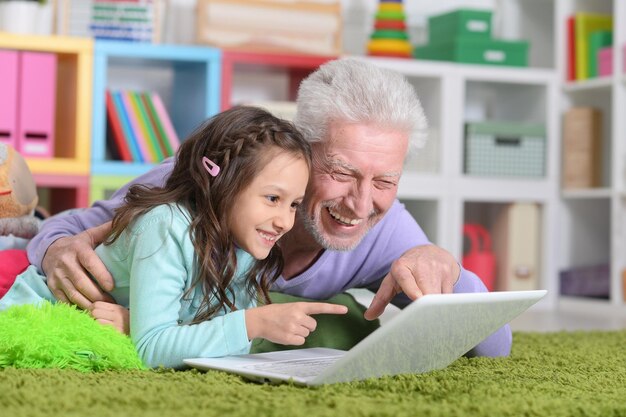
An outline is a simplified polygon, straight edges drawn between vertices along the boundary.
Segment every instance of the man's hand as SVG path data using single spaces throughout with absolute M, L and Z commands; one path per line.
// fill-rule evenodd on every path
M 317 326 L 317 321 L 310 315 L 321 314 L 346 314 L 348 310 L 346 306 L 328 303 L 308 302 L 295 302 L 282 304 L 272 304 L 246 310 L 245 317 L 249 341 L 256 338 L 263 338 L 275 343 L 286 345 L 303 345 L 306 338 Z
M 380 316 L 393 297 L 403 291 L 410 299 L 414 300 L 425 294 L 451 293 L 460 273 L 460 269 L 458 263 L 450 253 L 434 245 L 415 246 L 407 251 L 398 259 L 392 263 L 390 271 L 384 278 L 380 286 L 364 316 L 367 320 L 373 320 Z
M 90 313 L 97 322 L 104 325 L 110 325 L 112 326 L 121 333 L 128 335 L 130 331 L 129 324 L 129 310 L 119 304 L 97 301 L 93 303 L 93 307 Z
M 82 308 L 90 311 L 93 307 L 92 303 L 98 301 L 115 302 L 110 296 L 102 290 L 111 291 L 115 285 L 111 275 L 93 249 L 102 242 L 111 228 L 111 221 L 102 225 L 86 230 L 74 236 L 63 237 L 55 241 L 48 249 L 42 261 L 42 268 L 47 278 L 47 284 L 53 294 L 59 301 L 77 305 Z M 89 277 L 87 273 L 91 274 L 100 286 L 96 285 Z

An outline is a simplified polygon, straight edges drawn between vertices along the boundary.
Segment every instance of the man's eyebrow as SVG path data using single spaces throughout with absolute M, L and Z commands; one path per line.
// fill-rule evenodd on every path
M 328 160 L 328 164 L 333 167 L 339 167 L 358 174 L 360 173 L 359 169 L 351 165 L 345 161 L 340 159 L 333 158 L 329 158 Z
M 340 159 L 331 158 L 328 160 L 328 164 L 333 167 L 339 167 L 349 171 L 355 174 L 360 174 L 360 170 L 357 168 L 351 165 L 345 161 Z M 402 173 L 400 172 L 390 172 L 377 175 L 377 177 L 400 177 Z

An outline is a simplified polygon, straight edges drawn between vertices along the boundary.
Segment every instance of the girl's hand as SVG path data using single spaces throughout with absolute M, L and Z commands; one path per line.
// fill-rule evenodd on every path
M 275 343 L 287 345 L 303 345 L 306 337 L 318 326 L 316 320 L 311 316 L 317 314 L 346 314 L 348 310 L 346 306 L 327 303 L 309 302 L 296 302 L 281 304 L 272 304 L 246 310 L 245 317 L 249 341 L 256 338 L 263 338 Z
M 129 334 L 129 310 L 121 305 L 100 301 L 93 302 L 93 307 L 90 312 L 93 318 L 99 323 L 105 325 L 111 325 L 120 332 L 127 335 Z

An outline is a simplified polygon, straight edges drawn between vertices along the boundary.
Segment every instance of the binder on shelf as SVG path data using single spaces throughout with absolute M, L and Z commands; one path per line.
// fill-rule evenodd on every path
M 0 143 L 9 144 L 15 148 L 17 139 L 17 114 L 18 92 L 18 52 L 9 50 L 0 50 L 0 90 L 2 93 L 0 95 Z
M 111 148 L 115 150 L 116 157 L 125 162 L 131 162 L 133 159 L 127 142 L 124 133 L 119 117 L 117 113 L 111 92 L 107 90 L 105 91 L 106 109 L 107 120 L 108 122 L 107 131 L 109 132 L 108 139 L 110 142 Z
M 54 153 L 54 135 L 56 96 L 57 55 L 52 53 L 22 52 L 19 55 L 19 64 L 20 68 L 17 133 L 17 147 L 22 155 L 33 157 L 52 157 Z
M 598 54 L 601 49 L 612 45 L 613 39 L 613 35 L 612 31 L 601 31 L 593 31 L 589 37 L 589 48 L 588 69 L 590 78 L 594 78 L 599 76 L 599 58 Z
M 161 162 L 164 158 L 162 150 L 151 124 L 149 120 L 142 102 L 137 92 L 131 92 L 130 95 L 137 111 L 142 128 L 146 136 L 148 145 L 152 154 L 154 155 L 154 162 Z
M 144 162 L 140 152 L 136 141 L 129 123 L 128 117 L 125 110 L 121 96 L 120 92 L 112 92 L 112 95 L 118 117 L 121 123 L 122 129 L 124 133 L 125 138 L 131 153 L 133 161 L 140 162 Z
M 514 203 L 506 206 L 497 216 L 493 226 L 494 246 L 494 251 L 496 255 L 496 266 L 497 270 L 496 289 L 500 291 L 531 290 L 538 289 L 538 281 L 540 266 L 540 209 L 536 203 Z
M 174 152 L 168 139 L 162 124 L 151 100 L 149 94 L 145 93 L 141 93 L 139 97 L 146 111 L 146 114 L 152 126 L 154 132 L 162 151 L 164 156 L 167 157 L 172 156 Z
M 589 68 L 588 64 L 590 44 L 589 43 L 591 32 L 602 30 L 609 31 L 613 30 L 613 21 L 611 15 L 584 13 L 575 13 L 575 20 L 576 55 L 576 74 L 578 80 L 584 80 L 589 78 Z
M 571 15 L 567 20 L 567 81 L 574 81 L 577 79 L 576 68 L 576 53 L 575 20 L 575 16 Z
M 124 105 L 129 122 L 130 128 L 131 128 L 143 161 L 148 162 L 156 162 L 157 158 L 156 155 L 152 149 L 149 138 L 142 123 L 140 113 L 133 98 L 133 93 L 129 91 L 121 91 L 120 96 Z
M 176 151 L 180 145 L 180 142 L 170 118 L 166 109 L 160 97 L 157 93 L 151 93 L 150 97 L 161 122 L 165 131 L 170 144 L 173 150 Z

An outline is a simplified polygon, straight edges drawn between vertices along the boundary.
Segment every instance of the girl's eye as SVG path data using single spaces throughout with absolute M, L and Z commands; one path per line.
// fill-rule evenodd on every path
M 278 196 L 273 195 L 269 195 L 265 197 L 267 198 L 266 199 L 271 202 L 274 203 L 278 202 L 279 198 Z
M 294 202 L 291 204 L 291 208 L 296 209 L 299 207 L 301 203 L 299 202 Z

